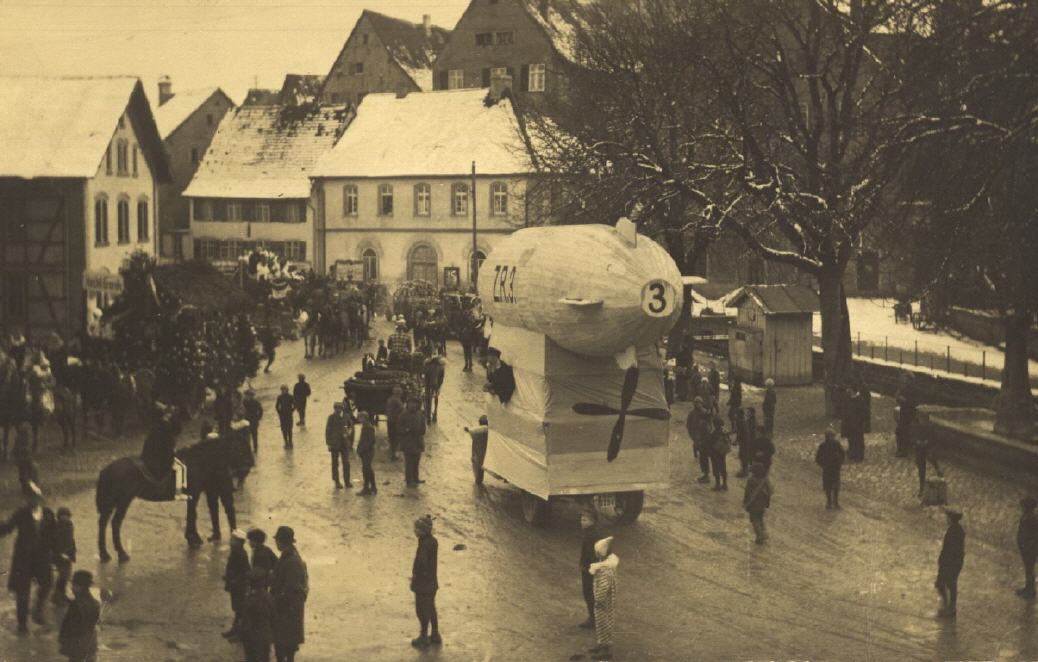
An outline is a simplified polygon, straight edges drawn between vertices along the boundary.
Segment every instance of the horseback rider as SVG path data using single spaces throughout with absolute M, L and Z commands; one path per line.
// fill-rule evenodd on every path
M 175 471 L 178 479 L 171 485 L 172 498 L 176 496 L 176 485 L 187 485 L 183 473 L 183 465 L 175 460 L 176 439 L 181 429 L 173 408 L 156 400 L 152 424 L 143 446 L 141 459 L 146 475 L 154 484 L 162 484 L 168 481 Z

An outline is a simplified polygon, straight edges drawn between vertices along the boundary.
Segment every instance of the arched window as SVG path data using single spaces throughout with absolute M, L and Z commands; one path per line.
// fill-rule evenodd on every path
M 475 287 L 478 283 L 478 273 L 481 266 L 486 259 L 486 255 L 482 250 L 478 250 L 470 254 L 470 283 Z
M 452 198 L 451 202 L 452 214 L 458 216 L 465 216 L 468 212 L 469 190 L 468 184 L 461 182 L 452 183 Z
M 118 202 L 117 207 L 117 237 L 118 243 L 122 244 L 129 243 L 130 239 L 129 210 L 129 200 L 125 198 L 121 198 Z
M 438 283 L 438 269 L 436 252 L 432 247 L 424 244 L 419 244 L 412 249 L 408 260 L 408 276 L 410 280 L 420 280 L 428 282 L 434 285 Z
M 507 185 L 502 182 L 495 182 L 491 185 L 490 194 L 490 203 L 491 215 L 498 216 L 505 216 L 508 212 L 508 192 Z
M 393 216 L 393 189 L 392 185 L 388 183 L 384 183 L 379 186 L 378 209 L 379 216 Z
M 419 183 L 414 186 L 414 214 L 417 216 L 430 216 L 431 212 L 431 186 L 427 183 Z
M 359 209 L 358 192 L 356 184 L 348 184 L 343 186 L 343 216 L 357 216 Z
M 363 272 L 365 282 L 378 281 L 378 257 L 376 251 L 371 248 L 367 248 L 362 253 Z
M 95 198 L 95 245 L 103 246 L 108 244 L 108 198 L 102 195 Z
M 143 243 L 149 240 L 150 232 L 150 221 L 148 199 L 142 198 L 137 201 L 137 228 L 138 242 Z

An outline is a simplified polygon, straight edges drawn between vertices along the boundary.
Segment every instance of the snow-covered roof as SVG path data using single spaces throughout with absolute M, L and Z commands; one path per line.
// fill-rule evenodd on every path
M 554 48 L 562 57 L 572 62 L 576 62 L 576 57 L 573 46 L 573 35 L 577 18 L 576 10 L 582 0 L 519 0 L 520 4 L 542 29 L 551 41 Z
M 366 15 L 380 40 L 385 46 L 388 53 L 404 70 L 422 91 L 432 91 L 432 65 L 438 54 L 444 48 L 451 31 L 432 24 L 427 35 L 422 23 L 413 23 L 369 10 L 364 10 L 361 19 Z
M 505 98 L 490 106 L 485 103 L 487 92 L 481 89 L 457 90 L 413 93 L 401 98 L 391 93 L 366 95 L 358 108 L 357 115 L 337 145 L 321 159 L 313 174 L 319 177 L 369 177 L 459 175 L 470 173 L 472 162 L 476 161 L 477 173 L 483 175 L 521 174 L 533 171 L 529 157 L 520 136 L 511 102 Z
M 161 137 L 164 141 L 167 138 L 203 104 L 212 96 L 218 93 L 223 94 L 218 86 L 178 92 L 171 98 L 153 110 Z
M 247 198 L 308 198 L 310 194 L 310 177 L 314 165 L 338 140 L 351 117 L 345 105 L 306 105 L 302 106 L 244 106 L 225 114 L 206 153 L 184 195 L 190 197 Z
M 3 93 L 0 103 L 0 176 L 25 178 L 50 177 L 88 178 L 95 176 L 120 119 L 126 111 L 130 113 L 145 155 L 159 180 L 168 181 L 170 176 L 153 115 L 139 79 L 135 77 L 86 77 L 82 78 L 4 77 L 0 78 L 0 89 Z
M 768 314 L 793 314 L 818 312 L 820 310 L 818 296 L 811 288 L 801 285 L 746 285 L 739 292 L 729 299 L 727 305 L 731 307 L 737 307 L 745 298 L 749 297 Z

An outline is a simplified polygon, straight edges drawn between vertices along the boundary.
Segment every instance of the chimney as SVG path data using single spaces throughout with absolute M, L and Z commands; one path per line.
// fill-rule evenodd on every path
M 512 83 L 512 77 L 507 75 L 494 75 L 491 79 L 489 98 L 495 102 L 501 99 L 506 90 L 510 91 Z
M 397 87 L 396 92 L 396 99 L 402 99 L 406 98 L 408 94 L 408 88 L 402 84 Z
M 159 106 L 163 105 L 174 96 L 172 89 L 172 83 L 171 79 L 168 75 L 160 76 L 158 83 L 159 99 Z
M 424 31 L 426 38 L 431 38 L 432 34 L 431 15 L 427 14 L 423 14 L 422 18 L 422 22 Z

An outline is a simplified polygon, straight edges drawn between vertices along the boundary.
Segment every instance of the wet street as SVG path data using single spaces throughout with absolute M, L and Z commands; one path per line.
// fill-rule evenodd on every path
M 876 397 L 866 464 L 846 467 L 841 511 L 826 510 L 813 451 L 825 426 L 820 387 L 780 390 L 769 544 L 756 547 L 741 504 L 742 483 L 730 468 L 731 492 L 716 492 L 696 482 L 684 421 L 687 405 L 675 405 L 670 488 L 647 493 L 645 510 L 635 525 L 613 528 L 620 563 L 615 660 L 846 660 L 1031 659 L 1038 657 L 1034 608 L 1012 593 L 1023 581 L 1014 546 L 1016 501 L 1034 479 L 949 463 L 951 499 L 964 506 L 967 547 L 956 622 L 934 618 L 939 601 L 933 585 L 944 518 L 938 508 L 923 509 L 914 498 L 914 466 L 892 457 L 891 402 Z M 427 434 L 420 489 L 404 488 L 402 463 L 387 460 L 384 425 L 379 427 L 375 468 L 380 494 L 361 498 L 359 462 L 354 455 L 353 489 L 335 490 L 323 439 L 324 421 L 346 378 L 360 367 L 357 350 L 335 359 L 304 360 L 301 342 L 282 344 L 272 373 L 252 380 L 265 408 L 257 465 L 236 498 L 240 528 L 292 526 L 310 575 L 306 639 L 297 660 L 585 660 L 594 635 L 575 626 L 586 617 L 580 593 L 578 509 L 571 503 L 553 503 L 548 527 L 534 530 L 522 521 L 519 491 L 489 476 L 483 488 L 473 485 L 465 426 L 474 424 L 482 409 L 482 372 L 463 373 L 459 346 L 452 342 L 438 425 Z M 93 485 L 99 468 L 116 456 L 139 453 L 140 435 L 114 442 L 89 435 L 76 456 L 57 455 L 53 430 L 39 464 L 51 507 L 70 506 L 76 525 L 80 567 L 95 571 L 97 583 L 115 594 L 102 619 L 100 660 L 239 661 L 244 655 L 220 637 L 231 618 L 221 579 L 228 549 L 226 520 L 223 542 L 188 551 L 183 538 L 184 504 L 134 502 L 122 530 L 133 560 L 123 565 L 98 563 Z M 440 544 L 438 609 L 444 645 L 421 653 L 408 646 L 418 627 L 408 583 L 415 544 L 411 521 L 425 512 L 433 515 Z M 13 597 L 0 595 L 0 660 L 57 660 L 57 611 L 48 608 L 49 625 L 16 639 Z M 292 383 L 304 371 L 313 388 L 306 429 L 297 429 L 294 451 L 283 451 L 272 402 L 280 384 Z M 6 514 L 18 504 L 15 468 L 0 464 L 0 501 Z M 0 541 L 0 563 L 7 572 L 12 540 Z M 208 514 L 203 504 L 198 522 L 202 536 L 208 536 Z M 181 436 L 181 445 L 195 438 L 194 425 Z

